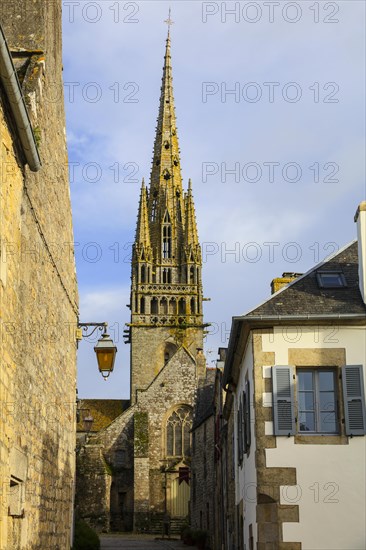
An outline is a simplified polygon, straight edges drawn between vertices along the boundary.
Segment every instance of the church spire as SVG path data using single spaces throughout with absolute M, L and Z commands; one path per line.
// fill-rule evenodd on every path
M 153 161 L 151 175 L 151 193 L 149 205 L 150 209 L 152 208 L 153 199 L 159 195 L 160 199 L 166 199 L 168 203 L 168 208 L 174 210 L 172 202 L 177 191 L 182 194 L 182 184 L 179 146 L 177 133 L 175 107 L 174 100 L 171 55 L 171 48 L 170 29 L 167 36 L 163 72 L 158 119 L 157 120 L 156 134 L 154 146 Z
M 159 109 L 150 182 L 148 189 L 142 184 L 135 244 L 132 262 L 131 303 L 131 327 L 137 328 L 149 327 L 182 328 L 193 331 L 197 340 L 195 348 L 201 347 L 203 331 L 202 304 L 201 251 L 199 243 L 191 183 L 185 196 L 183 190 L 173 91 L 170 31 L 166 43 Z M 155 351 L 158 355 L 163 348 L 159 347 Z M 170 28 L 171 20 L 169 15 L 168 23 Z M 151 375 L 150 367 L 145 367 Z
M 189 180 L 188 189 L 187 193 L 185 197 L 185 247 L 197 247 L 199 244 L 197 226 L 196 220 L 195 209 L 192 192 L 192 185 L 191 180 Z
M 135 246 L 138 261 L 139 260 L 145 260 L 149 261 L 151 258 L 151 245 L 149 225 L 148 211 L 147 200 L 147 190 L 145 186 L 145 182 L 143 178 L 142 182 L 138 215 L 136 231 Z

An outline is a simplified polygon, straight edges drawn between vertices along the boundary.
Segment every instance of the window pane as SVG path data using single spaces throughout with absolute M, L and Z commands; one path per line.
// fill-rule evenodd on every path
M 173 448 L 173 425 L 169 423 L 168 422 L 167 429 L 167 454 L 168 456 L 172 456 L 174 455 Z
M 320 395 L 320 410 L 323 411 L 334 411 L 335 409 L 335 396 L 333 392 L 321 392 Z
M 184 426 L 184 455 L 186 456 L 190 456 L 190 426 L 186 424 Z
M 315 417 L 314 413 L 310 412 L 303 412 L 299 414 L 299 419 L 300 431 L 302 432 L 315 431 Z
M 319 387 L 320 391 L 334 391 L 334 373 L 332 372 L 326 372 L 322 371 L 324 372 L 319 372 Z
M 301 392 L 299 395 L 299 409 L 300 411 L 309 410 L 314 410 L 314 397 L 313 392 Z
M 320 419 L 321 425 L 320 430 L 323 432 L 331 432 L 333 433 L 337 431 L 336 420 L 336 416 L 334 412 L 330 413 L 321 413 L 320 415 Z
M 311 372 L 303 372 L 303 371 L 298 373 L 298 384 L 299 390 L 312 390 L 313 388 L 313 373 Z
M 182 424 L 180 423 L 175 425 L 175 456 L 182 456 Z
M 328 285 L 330 285 L 341 286 L 342 284 L 341 278 L 339 274 L 321 274 L 321 277 L 323 284 Z

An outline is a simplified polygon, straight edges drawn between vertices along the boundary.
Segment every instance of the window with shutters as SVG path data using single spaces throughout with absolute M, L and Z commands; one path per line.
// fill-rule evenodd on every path
M 334 369 L 297 369 L 297 395 L 298 415 L 297 428 L 299 433 L 328 433 L 332 434 L 339 433 L 339 423 L 337 411 L 336 372 Z
M 318 434 L 327 435 L 345 434 L 350 436 L 365 435 L 366 429 L 365 396 L 364 392 L 363 365 L 346 365 L 341 369 L 320 367 L 295 369 L 290 366 L 278 366 L 272 367 L 274 435 L 314 435 Z M 341 373 L 342 389 L 338 384 L 338 378 Z M 340 414 L 344 409 L 344 418 L 340 418 Z M 294 387 L 296 387 L 296 397 L 294 393 Z

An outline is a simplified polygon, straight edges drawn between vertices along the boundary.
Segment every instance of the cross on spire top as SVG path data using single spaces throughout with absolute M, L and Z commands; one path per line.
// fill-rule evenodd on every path
M 169 31 L 170 31 L 170 27 L 174 24 L 174 22 L 171 18 L 171 7 L 169 7 L 169 12 L 168 19 L 164 21 L 168 26 Z

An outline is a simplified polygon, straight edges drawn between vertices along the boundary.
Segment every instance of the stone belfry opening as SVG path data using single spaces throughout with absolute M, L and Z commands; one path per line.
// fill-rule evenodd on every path
M 159 109 L 153 153 L 150 181 L 147 186 L 142 182 L 132 263 L 130 342 L 131 340 L 131 403 L 136 402 L 136 391 L 145 389 L 165 365 L 173 350 L 184 345 L 194 357 L 203 347 L 202 285 L 202 259 L 198 235 L 191 180 L 185 192 L 183 187 L 173 88 L 170 29 L 169 28 L 166 44 Z

